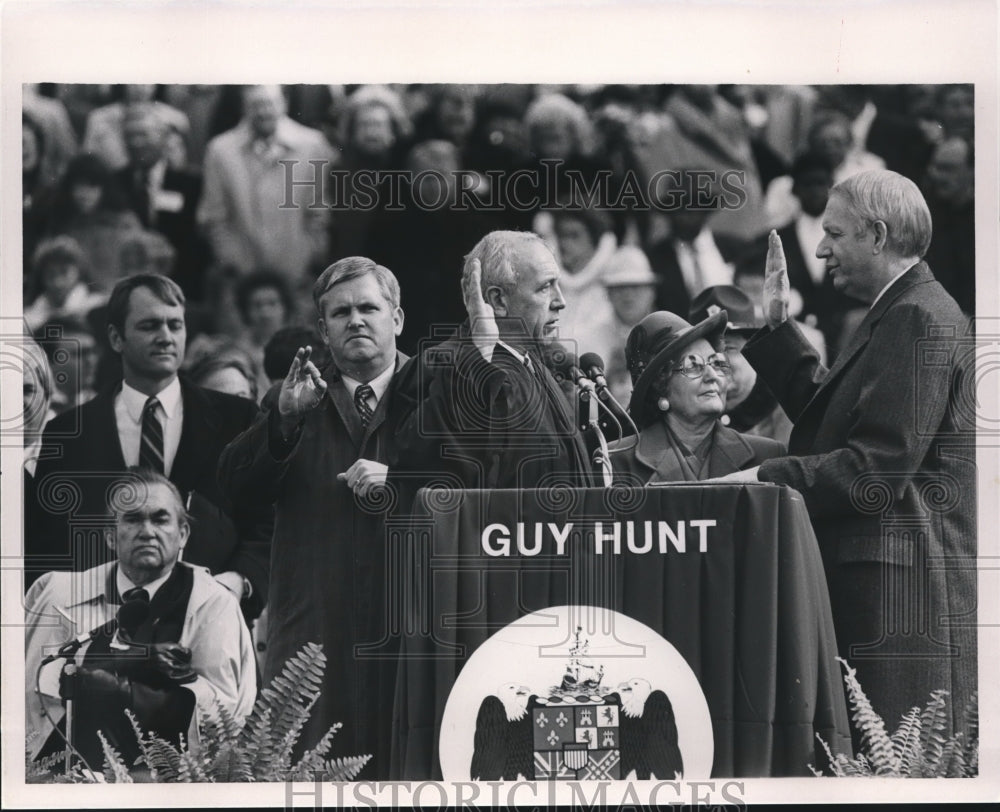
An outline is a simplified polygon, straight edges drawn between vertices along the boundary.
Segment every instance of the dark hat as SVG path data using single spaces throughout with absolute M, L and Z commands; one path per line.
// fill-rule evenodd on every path
M 726 285 L 708 287 L 694 298 L 690 306 L 689 317 L 692 322 L 698 322 L 709 317 L 722 310 L 728 311 L 729 316 L 728 331 L 755 331 L 764 325 L 764 320 L 757 318 L 753 302 L 746 293 L 736 286 Z
M 644 412 L 649 388 L 662 368 L 678 359 L 683 349 L 700 338 L 707 338 L 713 344 L 720 340 L 726 328 L 728 317 L 726 310 L 721 310 L 693 326 L 678 315 L 665 311 L 656 311 L 643 318 L 631 331 L 626 342 L 625 355 L 634 386 L 629 407 L 630 413 L 640 428 L 650 422 Z

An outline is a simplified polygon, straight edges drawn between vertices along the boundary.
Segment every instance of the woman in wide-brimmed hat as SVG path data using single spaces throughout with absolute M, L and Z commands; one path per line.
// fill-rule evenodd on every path
M 612 445 L 612 459 L 618 482 L 633 484 L 704 480 L 759 465 L 763 460 L 785 454 L 785 445 L 771 439 L 740 434 L 721 424 L 732 369 L 720 348 L 729 317 L 723 309 L 693 326 L 678 315 L 660 310 L 649 315 L 633 328 L 626 343 L 626 358 L 634 385 L 629 410 L 640 431 L 638 439 L 628 438 Z

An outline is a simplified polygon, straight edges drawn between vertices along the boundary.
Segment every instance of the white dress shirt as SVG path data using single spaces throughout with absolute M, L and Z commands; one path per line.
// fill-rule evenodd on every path
M 375 403 L 370 405 L 373 411 L 381 401 L 390 384 L 394 370 L 395 364 L 394 362 L 375 378 L 368 382 L 374 393 L 375 399 Z M 362 383 L 346 375 L 342 375 L 342 379 L 349 395 L 354 399 L 356 389 L 363 384 Z
M 809 275 L 817 286 L 822 286 L 826 274 L 825 260 L 820 258 L 816 257 L 816 249 L 824 236 L 821 217 L 814 217 L 802 212 L 795 221 L 795 230 Z
M 126 466 L 134 466 L 139 464 L 142 426 L 142 414 L 149 396 L 142 393 L 123 382 L 121 391 L 116 395 L 114 409 L 119 438 Z M 163 428 L 164 452 L 164 474 L 169 476 L 179 446 L 183 420 L 183 402 L 179 380 L 175 377 L 169 385 L 156 395 L 160 404 L 157 412 Z
M 136 588 L 138 585 L 132 582 L 123 572 L 119 565 L 116 574 L 116 583 L 119 595 L 123 597 L 128 590 Z M 142 586 L 146 591 L 151 601 L 158 590 L 172 574 L 173 567 L 162 576 Z
M 872 309 L 879 300 L 891 286 L 916 265 L 919 260 L 918 260 L 898 274 L 883 287 L 872 303 L 869 309 Z
M 692 298 L 708 287 L 720 285 L 732 285 L 734 277 L 734 266 L 724 260 L 715 242 L 711 231 L 706 227 L 690 242 L 678 239 L 674 241 L 678 263 L 685 286 Z

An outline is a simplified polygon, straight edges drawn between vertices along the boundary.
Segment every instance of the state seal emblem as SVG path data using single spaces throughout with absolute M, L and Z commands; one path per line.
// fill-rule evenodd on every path
M 445 709 L 439 751 L 446 780 L 604 780 L 709 777 L 712 758 L 712 731 L 707 705 L 696 678 L 678 652 L 659 635 L 626 616 L 591 607 L 554 607 L 525 616 L 496 634 L 475 652 L 460 674 Z M 477 682 L 502 674 L 509 679 L 492 687 Z M 547 672 L 549 680 L 535 678 Z M 471 709 L 478 694 L 478 707 Z M 557 623 L 540 623 L 546 618 Z

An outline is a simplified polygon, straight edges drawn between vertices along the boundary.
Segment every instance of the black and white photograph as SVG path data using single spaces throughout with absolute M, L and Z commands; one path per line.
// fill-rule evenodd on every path
M 0 282 L 4 808 L 427 806 L 574 808 L 1000 800 L 997 486 L 999 482 L 997 9 L 994 3 L 625 5 L 203 4 L 13 3 L 2 13 L 2 270 Z

